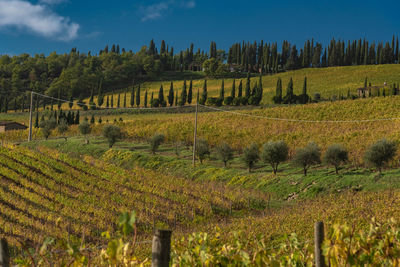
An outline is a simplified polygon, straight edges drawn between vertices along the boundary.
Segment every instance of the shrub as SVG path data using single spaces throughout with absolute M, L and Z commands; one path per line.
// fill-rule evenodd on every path
M 157 99 L 153 99 L 150 103 L 151 107 L 159 107 L 160 105 L 160 101 Z
M 234 98 L 230 96 L 226 97 L 224 99 L 224 105 L 232 105 L 233 101 Z
M 196 144 L 196 154 L 198 157 L 200 161 L 200 163 L 202 163 L 204 159 L 205 159 L 207 155 L 210 155 L 210 149 L 208 144 L 206 140 L 202 139 L 199 139 Z
M 219 157 L 224 163 L 225 168 L 227 166 L 227 162 L 233 159 L 233 149 L 226 143 L 224 143 L 217 147 L 218 158 Z
M 278 165 L 282 162 L 286 161 L 288 157 L 288 153 L 289 151 L 288 147 L 285 142 L 281 141 L 277 141 L 279 142 L 269 142 L 263 145 L 261 155 L 261 159 L 266 163 L 270 164 L 273 169 L 274 174 L 276 174 L 278 169 Z
M 315 93 L 314 95 L 314 99 L 313 99 L 315 102 L 319 102 L 321 99 L 321 94 L 319 93 Z
M 89 139 L 88 141 L 87 135 L 91 133 L 91 126 L 86 120 L 80 124 L 79 125 L 79 129 L 80 133 L 84 135 L 85 136 L 86 144 L 89 144 Z
M 232 103 L 234 106 L 238 106 L 241 105 L 242 99 L 241 101 L 241 97 L 237 97 L 233 99 Z
M 164 135 L 160 134 L 155 134 L 154 136 L 149 139 L 150 148 L 152 153 L 155 154 L 159 147 L 164 141 L 165 139 Z
M 206 105 L 211 106 L 222 106 L 222 104 L 223 100 L 221 98 L 209 97 L 208 99 L 207 97 Z
M 384 139 L 378 141 L 369 147 L 365 153 L 364 158 L 365 162 L 374 166 L 375 166 L 378 170 L 381 175 L 382 168 L 387 162 L 393 159 L 396 153 L 397 149 L 397 144 L 394 142 Z
M 123 137 L 123 135 L 121 129 L 117 126 L 109 124 L 110 125 L 106 125 L 103 129 L 103 138 L 104 136 L 107 140 L 109 145 L 109 148 L 113 148 L 112 147 L 117 141 Z
M 293 161 L 294 164 L 303 168 L 304 175 L 306 176 L 307 174 L 308 169 L 313 165 L 320 164 L 321 162 L 321 153 L 320 149 L 317 144 L 313 143 L 310 143 L 305 147 L 297 150 L 295 155 Z
M 344 163 L 348 161 L 348 153 L 347 151 L 342 145 L 338 144 L 334 144 L 329 147 L 328 148 L 325 154 L 324 158 L 324 162 L 329 165 L 333 165 L 335 168 L 336 174 L 338 174 L 339 166 L 343 163 Z
M 259 150 L 257 145 L 255 144 L 251 144 L 250 146 L 245 148 L 243 152 L 243 160 L 245 163 L 247 167 L 249 172 L 251 172 L 251 170 L 259 159 Z

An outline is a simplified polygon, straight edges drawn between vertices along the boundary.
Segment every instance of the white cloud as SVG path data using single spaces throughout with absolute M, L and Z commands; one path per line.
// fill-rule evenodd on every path
M 24 0 L 0 0 L 0 27 L 13 27 L 20 29 L 27 30 L 48 38 L 53 38 L 64 41 L 68 41 L 77 38 L 78 35 L 79 25 L 75 23 L 71 22 L 69 18 L 58 15 L 53 12 L 47 7 L 41 4 L 33 4 Z M 49 2 L 58 0 L 44 0 Z
M 39 0 L 39 3 L 47 4 L 49 5 L 53 5 L 60 4 L 67 1 L 68 0 Z
M 195 7 L 196 5 L 194 0 L 187 1 L 183 1 L 169 0 L 170 1 L 161 2 L 147 6 L 141 6 L 140 10 L 143 16 L 141 20 L 143 21 L 154 20 L 161 18 L 166 11 L 177 7 L 180 8 L 185 8 L 190 9 Z

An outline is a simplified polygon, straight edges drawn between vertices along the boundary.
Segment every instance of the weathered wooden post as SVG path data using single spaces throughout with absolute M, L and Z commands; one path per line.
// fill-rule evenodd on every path
M 322 253 L 322 248 L 321 248 L 324 238 L 324 223 L 322 222 L 316 222 L 315 225 L 314 232 L 315 246 L 314 250 L 315 258 L 315 266 L 318 267 L 326 267 L 324 257 Z
M 10 265 L 10 258 L 8 244 L 6 240 L 4 239 L 2 239 L 0 243 L 0 267 L 9 267 Z
M 169 267 L 170 258 L 171 244 L 171 236 L 172 232 L 169 230 L 163 230 L 155 229 L 152 244 L 152 267 Z

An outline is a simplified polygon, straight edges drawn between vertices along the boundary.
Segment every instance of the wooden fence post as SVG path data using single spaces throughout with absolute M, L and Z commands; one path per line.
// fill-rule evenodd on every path
M 2 239 L 0 243 L 0 266 L 3 267 L 9 267 L 10 265 L 10 260 L 8 244 L 6 240 L 4 239 Z
M 324 239 L 324 223 L 322 222 L 316 222 L 315 225 L 314 232 L 315 246 L 314 250 L 315 258 L 315 266 L 318 267 L 326 267 L 325 262 L 321 247 Z
M 152 267 L 169 267 L 170 258 L 171 244 L 171 236 L 172 232 L 169 230 L 161 230 L 155 229 L 152 244 Z

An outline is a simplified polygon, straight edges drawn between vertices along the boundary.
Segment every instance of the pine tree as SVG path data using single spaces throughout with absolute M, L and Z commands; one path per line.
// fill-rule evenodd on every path
M 224 80 L 222 80 L 220 91 L 220 95 L 219 98 L 223 100 L 224 98 L 225 93 L 224 90 Z
M 184 80 L 183 88 L 181 94 L 180 103 L 178 103 L 182 106 L 184 106 L 187 100 L 187 93 L 186 84 L 186 80 Z
M 147 90 L 145 91 L 144 104 L 145 109 L 147 106 L 147 104 L 148 100 L 147 102 L 148 96 Z
M 192 103 L 193 91 L 193 87 L 192 80 L 190 80 L 189 88 L 188 93 L 187 101 L 189 105 Z
M 236 96 L 235 81 L 235 79 L 233 79 L 233 82 L 231 92 L 231 96 L 233 100 Z
M 133 108 L 135 104 L 135 89 L 133 85 L 132 87 L 130 99 L 130 107 Z
M 174 95 L 173 82 L 171 82 L 168 96 L 168 102 L 171 107 L 174 103 Z
M 140 105 L 141 100 L 140 97 L 140 92 L 141 88 L 140 83 L 137 88 L 136 95 L 136 106 L 139 107 Z
M 239 84 L 238 91 L 238 97 L 242 97 L 242 81 L 241 79 Z
M 203 89 L 202 95 L 201 99 L 200 104 L 203 105 L 206 103 L 208 97 L 207 86 L 207 80 L 204 80 Z

